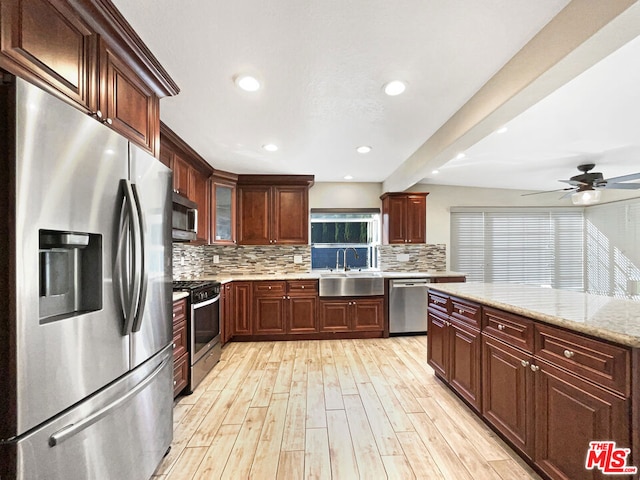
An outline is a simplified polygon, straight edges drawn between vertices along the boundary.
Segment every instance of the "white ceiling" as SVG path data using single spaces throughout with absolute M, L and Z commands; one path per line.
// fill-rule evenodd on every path
M 113 0 L 116 5 L 182 89 L 178 96 L 161 100 L 161 119 L 216 168 L 239 173 L 315 174 L 317 181 L 341 181 L 348 173 L 361 182 L 382 182 L 428 139 L 567 4 L 569 0 L 403 0 L 399 2 L 380 0 L 281 0 L 275 3 L 256 0 L 211 1 L 207 0 Z M 582 142 L 575 136 L 584 132 L 584 125 L 565 119 L 548 136 L 570 135 L 544 147 L 534 141 L 524 144 L 529 121 L 516 119 L 502 146 L 493 136 L 469 151 L 466 168 L 454 163 L 443 170 L 437 181 L 501 187 L 515 186 L 514 158 L 530 172 L 518 186 L 522 188 L 549 188 L 547 181 L 533 180 L 536 170 L 526 161 L 561 157 L 575 153 L 599 151 L 628 144 L 627 136 L 600 140 L 590 134 Z M 246 72 L 259 76 L 265 86 L 255 94 L 239 91 L 233 83 L 234 76 Z M 382 91 L 383 84 L 395 78 L 408 82 L 407 92 L 397 97 L 387 97 Z M 568 177 L 577 162 L 564 159 L 569 171 L 553 172 L 553 177 Z M 263 151 L 262 144 L 276 143 L 281 149 L 273 154 Z M 355 152 L 358 145 L 371 145 L 372 152 L 364 156 Z M 508 176 L 503 168 L 493 172 L 483 169 L 499 166 L 510 161 Z M 577 95 L 572 103 L 591 103 Z M 606 107 L 604 99 L 595 106 Z

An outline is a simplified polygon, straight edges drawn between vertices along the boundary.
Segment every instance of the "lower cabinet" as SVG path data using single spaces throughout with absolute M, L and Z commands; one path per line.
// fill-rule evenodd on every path
M 382 331 L 384 327 L 384 297 L 343 297 L 328 299 L 320 298 L 319 317 L 319 328 L 320 332 L 351 332 L 374 331 Z
M 475 409 L 479 411 L 481 404 L 481 362 L 480 331 L 454 318 L 441 313 L 428 310 L 427 340 L 428 346 L 428 361 L 438 376 L 444 380 L 455 390 Z
M 231 336 L 240 335 L 252 335 L 251 309 L 252 289 L 252 282 L 233 282 L 229 318 L 229 322 L 231 325 Z
M 428 318 L 428 361 L 438 376 L 479 412 L 490 425 L 507 439 L 521 455 L 550 479 L 596 479 L 607 478 L 599 469 L 585 470 L 585 462 L 591 441 L 614 441 L 618 448 L 638 449 L 632 444 L 631 429 L 632 408 L 631 389 L 631 352 L 628 348 L 568 331 L 490 307 L 475 305 L 475 309 L 437 291 L 433 297 L 430 291 Z M 458 320 L 466 316 L 477 318 L 482 311 L 481 332 Z M 637 459 L 629 457 L 627 465 L 637 465 Z
M 187 303 L 186 299 L 182 299 L 173 303 L 173 347 L 174 369 L 174 378 L 173 382 L 174 388 L 174 398 L 188 385 L 189 368 L 188 359 L 187 314 Z

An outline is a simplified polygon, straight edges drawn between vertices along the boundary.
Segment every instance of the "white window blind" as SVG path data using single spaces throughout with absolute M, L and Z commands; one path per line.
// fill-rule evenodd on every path
M 565 289 L 582 290 L 584 274 L 583 257 L 584 243 L 583 210 L 538 210 L 509 208 L 505 209 L 456 209 L 451 211 L 451 261 L 453 270 L 468 273 L 468 281 L 533 284 Z
M 585 214 L 586 226 L 586 245 L 587 275 L 586 290 L 591 293 L 620 297 L 626 297 L 640 300 L 637 286 L 640 281 L 640 200 L 636 199 L 630 201 L 610 203 L 591 207 L 587 209 Z

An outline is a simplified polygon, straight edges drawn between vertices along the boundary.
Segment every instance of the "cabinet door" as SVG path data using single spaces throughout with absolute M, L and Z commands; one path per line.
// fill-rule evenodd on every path
M 407 213 L 405 197 L 392 197 L 387 197 L 388 207 L 388 217 L 383 220 L 385 222 L 388 233 L 388 243 L 393 244 L 406 243 L 407 235 L 406 227 L 407 223 L 406 213 Z
M 415 196 L 409 195 L 406 200 L 406 237 L 407 243 L 426 243 L 426 197 L 422 196 Z
M 231 314 L 234 327 L 233 332 L 234 335 L 249 335 L 252 333 L 251 322 L 251 282 L 234 282 L 233 284 L 232 306 L 232 310 Z
M 65 96 L 91 111 L 96 109 L 97 102 L 94 94 L 96 81 L 97 36 L 68 6 L 63 0 L 14 0 L 1 2 L 0 7 L 1 37 L 0 42 L 0 66 L 29 80 L 39 84 L 46 83 Z
M 483 375 L 483 385 L 482 412 L 485 419 L 501 432 L 520 450 L 530 458 L 533 456 L 534 413 L 533 408 L 533 373 L 530 369 L 531 356 L 483 334 L 482 341 L 484 370 Z
M 383 329 L 384 315 L 384 300 L 381 298 L 376 298 L 374 299 L 357 299 L 352 302 L 353 322 L 353 331 L 379 331 Z
M 235 186 L 216 182 L 212 180 L 211 185 L 211 229 L 212 229 L 210 242 L 214 244 L 234 244 L 236 239 L 236 190 Z
M 223 345 L 231 339 L 233 333 L 232 308 L 232 283 L 228 283 L 221 286 L 221 295 L 220 308 L 221 318 L 220 322 L 221 334 L 221 344 Z
M 284 305 L 285 299 L 280 297 L 266 296 L 254 297 L 253 323 L 253 334 L 277 334 L 286 332 L 284 322 L 285 314 Z
M 585 461 L 590 441 L 604 440 L 615 441 L 618 448 L 630 448 L 630 401 L 600 388 L 569 373 L 552 366 L 540 360 L 535 360 L 539 370 L 534 373 L 535 381 L 535 410 L 536 420 L 534 461 L 537 465 L 553 479 L 587 479 L 606 478 L 597 469 L 585 470 Z
M 173 177 L 174 191 L 188 198 L 190 191 L 189 187 L 190 175 L 190 167 L 186 161 L 176 153 L 173 156 L 173 162 L 172 166 L 173 172 Z M 196 200 L 192 199 L 190 200 L 194 201 Z
M 480 411 L 481 403 L 481 348 L 480 335 L 479 331 L 465 325 L 452 320 L 449 327 L 450 357 L 449 377 L 451 387 L 457 391 L 464 398 L 478 411 Z
M 292 296 L 288 298 L 287 315 L 288 322 L 287 329 L 288 333 L 313 333 L 318 331 L 316 310 L 317 308 L 317 296 Z
M 271 238 L 270 227 L 270 187 L 266 186 L 240 186 L 238 189 L 238 243 L 246 245 L 266 245 L 273 243 Z
M 346 300 L 325 300 L 321 299 L 319 305 L 320 314 L 319 317 L 319 329 L 321 332 L 334 331 L 347 331 L 351 330 L 350 319 L 350 302 Z
M 272 234 L 273 243 L 284 244 L 308 244 L 308 232 L 309 228 L 308 211 L 308 191 L 307 187 L 279 187 L 273 187 L 273 201 Z
M 111 127 L 119 133 L 154 154 L 159 150 L 159 99 L 143 81 L 139 78 L 137 74 L 118 57 L 105 42 L 100 41 L 100 87 L 99 106 L 105 118 L 111 120 Z
M 441 378 L 448 379 L 449 363 L 449 335 L 448 320 L 444 317 L 429 310 L 428 313 L 427 357 L 428 363 Z
M 197 236 L 196 243 L 205 244 L 209 243 L 210 223 L 210 216 L 209 209 L 210 205 L 209 192 L 209 177 L 193 168 L 189 170 L 190 177 L 189 184 L 190 191 L 188 196 L 198 205 L 197 232 Z

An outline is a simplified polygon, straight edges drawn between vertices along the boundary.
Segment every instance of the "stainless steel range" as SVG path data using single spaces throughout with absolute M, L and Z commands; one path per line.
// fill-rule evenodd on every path
M 189 339 L 189 354 L 190 370 L 188 392 L 191 393 L 215 365 L 219 361 L 221 353 L 220 334 L 220 320 L 219 305 L 221 283 L 214 281 L 173 281 L 173 291 L 185 291 L 189 293 L 188 302 L 190 306 L 190 318 L 188 331 Z

